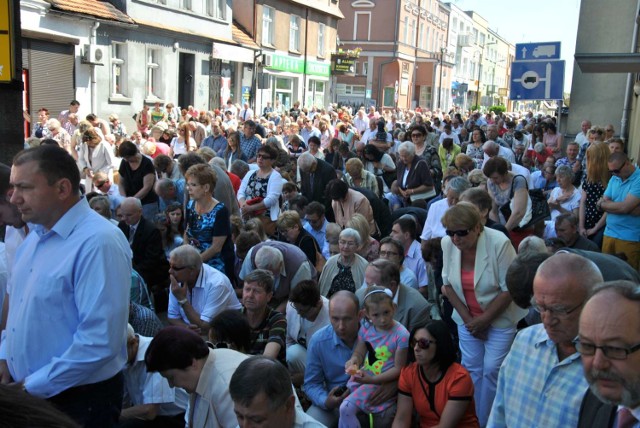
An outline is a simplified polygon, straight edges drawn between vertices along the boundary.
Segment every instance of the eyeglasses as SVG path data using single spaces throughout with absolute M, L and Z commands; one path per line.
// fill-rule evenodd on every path
M 437 342 L 422 338 L 418 339 L 413 338 L 411 342 L 411 347 L 414 348 L 417 344 L 419 348 L 424 350 L 429 349 L 429 348 L 432 343 L 434 344 Z
M 620 174 L 620 173 L 625 166 L 626 166 L 627 162 L 625 161 L 621 167 L 617 169 L 609 170 L 610 173 L 616 175 Z
M 534 310 L 541 314 L 548 313 L 551 317 L 558 318 L 565 318 L 575 311 L 583 306 L 585 302 L 583 301 L 576 306 L 570 309 L 560 307 L 552 308 L 542 306 L 533 301 L 531 304 Z
M 577 352 L 585 356 L 591 356 L 595 355 L 596 350 L 600 349 L 607 358 L 615 360 L 623 360 L 627 359 L 628 355 L 640 350 L 640 344 L 627 348 L 608 346 L 599 346 L 589 343 L 585 343 L 579 340 L 577 340 L 575 344 Z
M 419 138 L 423 136 L 421 133 L 413 133 L 412 135 L 411 133 L 411 138 Z
M 104 182 L 96 183 L 95 186 L 96 188 L 100 188 L 106 184 L 106 181 L 102 181 Z
M 398 256 L 399 254 L 399 253 L 391 251 L 380 251 L 379 254 L 381 257 Z
M 470 229 L 462 230 L 450 230 L 448 229 L 445 231 L 447 236 L 452 237 L 455 235 L 459 237 L 463 237 L 468 235 L 470 233 Z
M 349 241 L 339 240 L 338 243 L 341 246 L 352 247 L 356 246 L 356 243 L 352 241 Z
M 269 156 L 261 154 L 259 154 L 258 153 L 257 158 L 260 158 L 265 160 L 269 160 L 273 159 Z

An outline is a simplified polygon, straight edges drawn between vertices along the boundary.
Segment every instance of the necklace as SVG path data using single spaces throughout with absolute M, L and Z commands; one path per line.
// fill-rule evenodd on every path
M 206 202 L 206 205 L 202 204 L 197 201 L 196 202 L 195 210 L 198 215 L 198 219 L 200 220 L 202 216 L 203 215 L 209 213 L 215 205 L 217 201 L 213 198 L 210 199 L 210 200 Z

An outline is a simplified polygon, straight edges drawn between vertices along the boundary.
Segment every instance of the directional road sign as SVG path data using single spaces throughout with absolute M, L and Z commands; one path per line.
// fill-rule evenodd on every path
M 516 54 L 515 61 L 526 61 L 541 60 L 560 59 L 560 42 L 540 42 L 536 43 L 516 44 L 515 52 Z
M 565 60 L 552 60 L 548 61 L 516 61 L 512 63 L 511 74 L 511 81 L 510 100 L 558 100 L 563 99 L 564 76 L 565 64 Z

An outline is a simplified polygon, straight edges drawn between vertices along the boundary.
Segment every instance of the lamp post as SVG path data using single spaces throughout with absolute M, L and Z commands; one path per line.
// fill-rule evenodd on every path
M 440 73 L 439 86 L 437 104 L 437 108 L 440 109 L 441 103 L 440 103 L 442 95 L 442 89 L 443 67 L 443 60 L 444 54 L 448 52 L 447 51 L 446 47 L 441 47 L 440 50 L 441 55 L 440 56 Z

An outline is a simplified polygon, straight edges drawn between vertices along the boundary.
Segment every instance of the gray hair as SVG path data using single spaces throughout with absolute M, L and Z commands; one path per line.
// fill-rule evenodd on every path
M 179 260 L 186 265 L 195 268 L 199 270 L 202 266 L 202 259 L 198 250 L 194 247 L 187 244 L 185 244 L 178 247 L 171 251 L 170 256 Z
M 311 169 L 312 165 L 313 165 L 317 164 L 317 160 L 312 154 L 308 152 L 303 152 L 300 156 L 297 161 L 297 164 L 301 172 L 309 172 Z
M 571 180 L 573 180 L 573 173 L 572 168 L 567 165 L 561 165 L 556 168 L 555 173 L 557 175 L 567 177 Z
M 140 199 L 132 197 L 127 197 L 122 201 L 121 206 L 124 208 L 128 206 L 135 206 L 137 209 L 142 210 L 142 204 L 140 200 Z
M 160 178 L 156 183 L 156 187 L 160 192 L 164 192 L 168 191 L 177 187 L 174 181 L 168 178 Z
M 255 262 L 256 268 L 260 269 L 264 269 L 268 270 L 280 268 L 283 263 L 283 256 L 281 251 L 273 247 L 267 246 L 266 245 L 257 250 L 255 257 Z
M 340 233 L 339 238 L 353 238 L 356 243 L 358 247 L 362 244 L 362 240 L 359 233 L 354 229 L 352 228 L 346 228 Z
M 135 332 L 133 327 L 128 322 L 127 327 L 127 339 L 129 340 L 135 338 Z
M 499 152 L 499 144 L 492 140 L 487 140 L 483 145 L 483 152 L 487 153 L 487 155 L 492 156 L 496 156 Z M 489 155 L 489 153 L 491 153 L 494 155 Z
M 459 195 L 460 195 L 467 189 L 471 188 L 471 184 L 467 178 L 457 176 L 450 179 L 447 184 L 447 192 L 452 191 Z
M 95 206 L 99 206 L 107 212 L 110 212 L 110 202 L 107 196 L 105 196 L 99 195 L 101 196 L 96 196 L 92 198 L 89 202 L 89 205 L 93 210 Z
M 230 172 L 236 175 L 241 178 L 243 178 L 247 173 L 250 169 L 249 165 L 244 161 L 238 159 L 234 161 L 233 161 L 230 168 Z
M 536 276 L 540 275 L 547 277 L 551 276 L 556 277 L 560 276 L 571 277 L 576 283 L 581 285 L 588 295 L 590 294 L 594 287 L 598 284 L 603 282 L 603 277 L 597 265 L 592 261 L 582 256 L 575 254 L 562 252 L 558 252 L 543 262 L 536 272 Z
M 415 144 L 409 141 L 405 141 L 398 146 L 398 153 L 403 152 L 408 155 L 410 156 L 414 156 L 416 151 Z
M 210 164 L 215 165 L 222 169 L 223 171 L 227 171 L 227 167 L 225 163 L 224 159 L 223 159 L 219 157 L 213 157 L 215 158 L 211 159 Z
M 602 292 L 609 290 L 628 300 L 636 302 L 640 302 L 640 285 L 628 280 L 617 280 L 605 282 L 595 287 L 590 298 Z
M 539 237 L 535 236 L 528 236 L 521 241 L 518 247 L 518 255 L 524 254 L 545 253 L 549 252 L 548 251 L 544 240 Z

